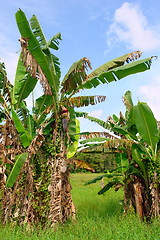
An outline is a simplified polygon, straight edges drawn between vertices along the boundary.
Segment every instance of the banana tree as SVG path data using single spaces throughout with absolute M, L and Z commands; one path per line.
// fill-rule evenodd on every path
M 159 126 L 151 110 L 147 104 L 140 102 L 134 107 L 131 97 L 131 93 L 128 91 L 125 96 L 124 99 L 127 111 L 126 112 L 126 126 L 113 126 L 113 129 L 124 136 L 128 139 L 132 139 L 134 142 L 131 149 L 132 151 L 132 160 L 136 163 L 137 167 L 133 169 L 134 175 L 137 175 L 132 183 L 133 185 L 135 206 L 138 214 L 141 218 L 145 217 L 149 218 L 159 216 L 160 212 L 159 206 L 160 202 L 160 195 L 159 191 L 160 183 L 159 173 L 160 171 L 159 150 Z M 141 174 L 140 175 L 138 170 L 140 170 Z
M 123 171 L 124 164 L 120 161 L 121 165 L 120 168 L 114 170 L 121 170 L 124 174 L 123 181 L 120 181 L 122 176 L 117 176 L 114 174 L 107 174 L 94 179 L 87 183 L 90 184 L 98 180 L 102 179 L 102 177 L 109 177 L 113 180 L 107 184 L 99 193 L 100 195 L 111 188 L 111 187 L 116 186 L 115 190 L 123 185 L 124 189 L 125 210 L 126 212 L 127 202 L 131 201 L 134 208 L 140 218 L 145 218 L 148 220 L 152 217 L 159 216 L 160 212 L 159 208 L 160 200 L 160 195 L 159 191 L 160 183 L 159 172 L 160 172 L 159 149 L 159 128 L 157 123 L 151 110 L 147 104 L 139 102 L 135 107 L 131 98 L 131 92 L 127 91 L 124 97 L 124 102 L 126 106 L 126 111 L 125 118 L 120 112 L 120 118 L 114 115 L 111 118 L 109 115 L 108 121 L 105 125 L 116 134 L 120 137 L 119 144 L 115 144 L 118 140 L 109 140 L 103 145 L 107 146 L 118 149 L 122 151 L 127 154 L 128 163 L 126 167 L 125 171 Z M 102 126 L 102 121 L 98 120 L 95 121 L 92 117 L 92 121 L 100 122 Z M 119 156 L 118 156 L 118 160 L 123 159 Z M 108 143 L 112 141 L 112 144 Z M 125 141 L 128 144 L 124 144 Z M 122 155 L 122 153 L 118 153 L 118 154 Z
M 40 182 L 34 186 L 34 171 L 31 159 L 42 146 L 46 147 L 46 142 L 49 141 L 49 150 L 52 157 L 48 159 L 47 163 L 49 175 L 48 180 L 48 190 L 50 194 L 47 200 L 49 203 L 49 208 L 45 213 L 45 219 L 43 215 L 43 221 L 49 221 L 52 226 L 57 222 L 62 222 L 71 217 L 75 217 L 75 209 L 71 195 L 71 187 L 69 181 L 69 171 L 68 166 L 67 153 L 77 141 L 76 124 L 76 114 L 74 108 L 96 104 L 105 100 L 105 96 L 73 96 L 81 90 L 90 89 L 99 85 L 119 80 L 126 76 L 150 69 L 152 58 L 136 61 L 141 55 L 139 51 L 125 55 L 108 62 L 87 75 L 87 70 L 91 68 L 89 60 L 85 57 L 74 63 L 69 70 L 62 81 L 60 82 L 61 74 L 59 64 L 59 60 L 56 56 L 52 54 L 50 49 L 58 50 L 61 35 L 57 34 L 47 42 L 35 14 L 34 14 L 29 23 L 23 11 L 19 9 L 16 15 L 16 21 L 21 35 L 20 39 L 21 47 L 21 54 L 18 62 L 14 86 L 12 92 L 11 117 L 13 121 L 21 143 L 28 155 L 25 155 L 28 169 L 24 170 L 28 173 L 27 178 L 31 187 L 30 189 L 25 188 L 25 198 L 26 210 L 17 209 L 13 214 L 9 213 L 5 218 L 9 220 L 14 218 L 20 212 L 19 216 L 26 214 L 27 217 L 21 217 L 21 222 L 34 222 L 38 215 L 34 206 L 36 195 L 36 191 L 42 183 Z M 35 101 L 36 103 L 33 109 L 33 117 L 28 114 L 26 119 L 24 114 L 19 116 L 19 109 L 22 104 L 24 109 L 24 101 L 35 88 L 37 81 L 39 81 L 45 93 Z M 19 123 L 22 121 L 22 115 L 25 120 L 29 122 L 34 122 L 37 130 L 32 131 L 32 127 L 28 128 L 28 124 Z M 12 189 L 14 193 L 18 191 L 16 182 Z M 21 172 L 17 180 L 22 183 Z M 24 158 L 20 156 L 20 162 L 24 162 Z M 37 199 L 41 199 L 39 194 Z M 41 204 L 36 202 L 36 206 Z

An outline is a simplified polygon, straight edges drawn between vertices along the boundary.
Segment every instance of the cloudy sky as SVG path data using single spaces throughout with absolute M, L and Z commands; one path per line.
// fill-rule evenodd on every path
M 5 62 L 10 81 L 14 84 L 14 78 L 20 47 L 18 40 L 20 36 L 16 25 L 15 16 L 16 11 L 20 8 L 24 11 L 29 20 L 34 13 L 37 16 L 47 40 L 60 31 L 62 35 L 62 41 L 60 45 L 60 50 L 55 54 L 60 58 L 62 74 L 62 78 L 68 70 L 72 63 L 83 57 L 90 58 L 93 70 L 94 69 L 106 62 L 120 56 L 133 51 L 139 50 L 143 52 L 142 58 L 153 56 L 160 56 L 160 2 L 156 0 L 151 1 L 147 0 L 136 0 L 132 1 L 114 0 L 61 0 L 57 1 L 53 0 L 29 0 L 25 1 L 15 0 L 6 0 L 1 4 L 0 13 L 0 57 L 2 62 Z M 160 111 L 159 107 L 160 97 L 160 58 L 153 62 L 151 70 L 146 72 L 130 76 L 118 82 L 100 86 L 95 89 L 84 91 L 82 95 L 106 95 L 106 102 L 80 110 L 89 112 L 93 116 L 106 120 L 108 115 L 117 114 L 121 111 L 124 112 L 125 109 L 123 105 L 122 98 L 127 90 L 131 90 L 135 105 L 138 100 L 148 103 L 157 119 L 160 120 Z M 81 120 L 81 131 L 95 131 L 102 130 L 95 124 L 91 124 L 86 120 Z M 41 93 L 40 87 L 37 88 L 36 95 Z M 27 103 L 30 104 L 29 98 Z

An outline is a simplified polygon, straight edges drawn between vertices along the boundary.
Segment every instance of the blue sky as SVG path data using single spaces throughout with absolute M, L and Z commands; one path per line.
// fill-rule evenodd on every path
M 120 56 L 133 51 L 139 50 L 143 51 L 142 58 L 160 55 L 160 2 L 157 0 L 140 0 L 134 1 L 112 0 L 61 0 L 57 1 L 53 0 L 29 0 L 25 1 L 15 0 L 6 0 L 1 4 L 0 13 L 0 60 L 5 62 L 9 79 L 13 84 L 20 47 L 18 40 L 20 36 L 16 25 L 15 16 L 16 11 L 20 8 L 24 11 L 29 20 L 34 13 L 39 21 L 47 40 L 60 31 L 62 35 L 62 41 L 60 44 L 60 50 L 55 54 L 60 58 L 62 74 L 62 78 L 73 63 L 83 57 L 89 58 L 94 69 L 106 62 Z M 124 112 L 125 109 L 122 102 L 122 97 L 127 90 L 131 90 L 135 104 L 139 100 L 148 103 L 157 119 L 160 120 L 160 112 L 159 108 L 160 96 L 160 74 L 159 70 L 160 62 L 160 58 L 153 62 L 151 70 L 140 74 L 132 75 L 118 82 L 112 83 L 108 85 L 102 85 L 95 89 L 83 91 L 81 95 L 106 95 L 106 102 L 80 110 L 89 112 L 93 116 L 106 120 L 108 115 L 117 114 L 121 111 Z M 101 128 L 96 125 L 85 120 L 81 120 L 81 131 L 101 131 Z M 40 87 L 37 88 L 36 95 L 41 93 Z M 27 103 L 30 104 L 30 98 Z

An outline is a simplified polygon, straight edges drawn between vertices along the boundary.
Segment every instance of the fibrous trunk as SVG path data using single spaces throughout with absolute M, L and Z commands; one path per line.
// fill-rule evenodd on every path
M 51 223 L 52 226 L 57 222 L 61 223 L 70 218 L 75 218 L 75 208 L 72 200 L 71 193 L 71 186 L 69 180 L 69 171 L 67 167 L 66 151 L 64 141 L 64 132 L 61 132 L 60 135 L 59 152 L 60 153 L 55 155 L 55 159 L 52 159 L 51 176 L 51 182 L 49 186 L 49 190 L 51 194 L 50 207 L 49 219 Z
M 155 217 L 159 217 L 160 215 L 160 182 L 158 182 L 158 177 L 156 172 L 154 172 L 153 180 L 150 186 L 152 199 L 151 214 L 152 218 Z

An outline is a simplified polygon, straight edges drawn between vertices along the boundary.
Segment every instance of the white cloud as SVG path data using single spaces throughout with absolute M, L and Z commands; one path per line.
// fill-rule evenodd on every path
M 107 36 L 108 46 L 112 46 L 114 42 L 112 41 L 117 42 L 121 41 L 127 43 L 127 47 L 133 49 L 144 51 L 150 51 L 160 47 L 160 41 L 159 26 L 153 26 L 149 25 L 147 19 L 143 14 L 139 6 L 131 3 L 125 2 L 120 8 L 115 11 L 113 24 L 111 24 L 108 33 L 107 31 Z
M 148 106 L 149 105 L 153 112 L 157 120 L 160 120 L 160 109 L 159 105 L 160 101 L 160 75 L 158 75 L 147 85 L 141 86 L 138 91 L 140 98 L 140 100 L 144 99 L 143 101 L 147 102 Z

